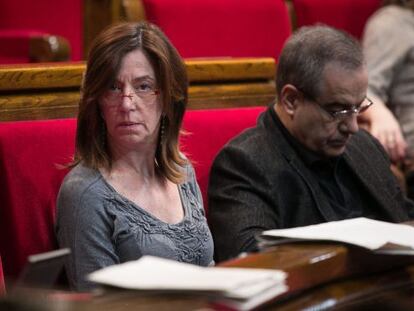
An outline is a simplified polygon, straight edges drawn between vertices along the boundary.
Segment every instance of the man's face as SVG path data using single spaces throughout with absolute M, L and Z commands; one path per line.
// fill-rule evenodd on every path
M 335 63 L 331 63 L 326 66 L 323 72 L 319 97 L 312 99 L 308 99 L 304 94 L 298 97 L 298 102 L 292 116 L 292 123 L 291 132 L 304 146 L 320 155 L 327 157 L 332 157 L 341 155 L 345 150 L 346 145 L 352 135 L 358 131 L 357 117 L 357 113 L 352 113 L 340 118 L 333 117 L 336 112 L 359 107 L 363 105 L 367 104 L 366 93 L 368 78 L 367 73 L 364 67 L 356 70 L 347 70 Z

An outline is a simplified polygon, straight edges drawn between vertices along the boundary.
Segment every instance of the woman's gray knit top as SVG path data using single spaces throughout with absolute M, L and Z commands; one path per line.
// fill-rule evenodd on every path
M 213 240 L 205 217 L 201 194 L 194 175 L 194 170 L 190 165 L 186 167 L 187 175 L 187 180 L 178 187 L 184 211 L 184 219 L 175 225 L 163 222 L 115 191 L 113 187 L 107 183 L 99 171 L 90 169 L 80 164 L 71 170 L 64 180 L 59 192 L 57 203 L 57 216 L 56 229 L 59 246 L 71 248 L 72 253 L 65 266 L 70 284 L 73 289 L 82 291 L 91 289 L 94 285 L 84 279 L 88 274 L 94 271 L 107 266 L 137 259 L 144 255 L 150 255 L 173 259 L 179 261 L 205 266 L 213 263 Z

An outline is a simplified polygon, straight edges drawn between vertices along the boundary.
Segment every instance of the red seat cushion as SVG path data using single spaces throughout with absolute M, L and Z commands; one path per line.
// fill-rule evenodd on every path
M 291 32 L 288 12 L 283 0 L 201 0 L 143 0 L 147 19 L 161 27 L 183 57 L 216 57 L 220 56 L 243 57 L 271 57 L 278 58 L 282 45 Z
M 323 23 L 333 27 L 347 31 L 354 36 L 359 39 L 361 38 L 366 21 L 373 12 L 380 7 L 382 0 L 293 0 L 293 4 L 297 19 L 297 26 L 311 25 L 317 23 Z

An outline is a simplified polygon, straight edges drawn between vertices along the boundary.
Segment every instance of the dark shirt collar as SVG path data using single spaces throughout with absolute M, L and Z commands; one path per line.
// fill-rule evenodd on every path
M 289 143 L 294 149 L 307 166 L 322 165 L 328 165 L 334 167 L 338 161 L 342 156 L 329 158 L 323 157 L 310 150 L 301 144 L 288 130 L 281 121 L 274 108 L 274 104 L 270 108 L 270 113 L 276 125 L 281 131 L 286 138 Z

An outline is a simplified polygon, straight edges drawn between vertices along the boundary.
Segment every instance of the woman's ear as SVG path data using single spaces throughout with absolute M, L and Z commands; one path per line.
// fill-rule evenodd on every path
M 300 91 L 294 86 L 290 84 L 287 84 L 282 88 L 279 102 L 287 114 L 291 115 L 295 114 L 294 113 L 301 101 L 303 101 L 303 97 Z

